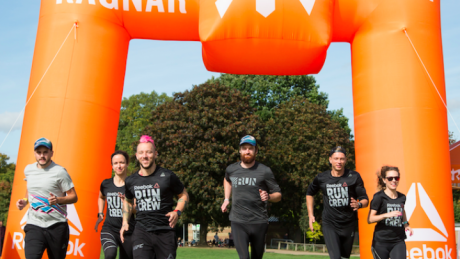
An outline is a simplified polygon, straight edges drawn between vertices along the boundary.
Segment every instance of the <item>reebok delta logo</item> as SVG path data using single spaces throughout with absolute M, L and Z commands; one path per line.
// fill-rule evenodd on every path
M 419 199 L 419 203 L 427 217 L 436 229 L 428 228 L 413 228 L 413 235 L 411 236 L 407 235 L 406 242 L 436 242 L 434 243 L 418 243 L 412 244 L 412 248 L 406 251 L 407 258 L 419 258 L 442 259 L 452 259 L 452 249 L 445 242 L 447 242 L 448 233 L 444 224 L 437 210 L 421 183 L 412 183 L 406 197 L 406 203 L 405 207 L 407 219 L 409 223 L 417 205 L 417 196 Z
M 82 257 L 84 257 L 83 248 L 85 245 L 85 243 L 80 243 L 80 239 L 78 238 L 73 239 L 73 236 L 80 236 L 81 232 L 83 232 L 83 228 L 77 212 L 74 204 L 67 204 L 67 216 L 69 227 L 69 232 L 70 236 L 67 251 L 67 255 L 72 255 Z M 12 244 L 11 248 L 20 250 L 24 249 L 24 233 L 20 232 L 14 232 L 12 240 Z M 26 210 L 25 214 L 20 222 L 21 229 L 24 229 L 28 219 L 28 210 Z
M 256 0 L 256 11 L 258 12 L 265 17 L 269 16 L 274 10 L 275 12 L 275 0 Z M 234 0 L 216 0 L 215 4 L 221 17 L 222 19 L 223 17 L 233 1 Z M 307 11 L 308 15 L 310 15 L 316 0 L 300 0 L 301 3 L 306 11 Z
M 443 222 L 432 201 L 420 183 L 417 183 L 418 195 L 421 207 L 426 214 L 432 224 L 436 227 L 438 231 L 430 228 L 413 228 L 414 236 L 408 237 L 406 241 L 435 241 L 446 242 L 448 235 L 447 231 Z M 410 223 L 410 218 L 411 218 L 416 207 L 417 199 L 416 185 L 417 184 L 413 183 L 410 188 L 407 194 L 406 199 L 406 207 L 405 205 L 407 219 Z

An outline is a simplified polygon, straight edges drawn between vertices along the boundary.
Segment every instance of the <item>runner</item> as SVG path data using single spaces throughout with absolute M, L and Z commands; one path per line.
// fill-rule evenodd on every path
M 132 212 L 133 199 L 135 198 L 137 208 L 136 217 L 136 227 L 132 235 L 133 243 L 133 256 L 137 259 L 148 259 L 152 258 L 165 259 L 172 259 L 176 258 L 177 243 L 174 228 L 178 219 L 188 202 L 188 195 L 183 185 L 177 176 L 171 171 L 156 165 L 155 160 L 158 155 L 153 139 L 149 136 L 144 135 L 140 138 L 140 142 L 137 148 L 136 155 L 141 167 L 139 171 L 126 178 L 125 183 L 125 193 L 126 197 L 123 204 L 123 225 L 120 231 L 121 240 L 124 240 L 123 234 L 129 229 L 128 221 Z M 178 201 L 175 210 L 173 210 L 173 200 L 174 196 L 178 196 Z
M 404 208 L 406 200 L 406 195 L 396 191 L 399 184 L 400 174 L 398 167 L 388 166 L 383 166 L 378 174 L 378 188 L 381 190 L 375 194 L 371 202 L 368 220 L 368 223 L 371 224 L 376 222 L 371 250 L 375 259 L 404 259 L 406 258 L 406 243 L 405 245 L 406 231 L 412 236 L 413 232 L 409 225 Z
M 46 249 L 49 259 L 61 259 L 66 257 L 67 248 L 69 240 L 69 227 L 67 221 L 67 204 L 77 203 L 78 198 L 72 181 L 66 170 L 52 161 L 53 151 L 52 142 L 45 138 L 39 138 L 34 145 L 34 150 L 35 158 L 37 162 L 26 166 L 24 171 L 27 184 L 27 189 L 25 198 L 18 200 L 16 205 L 20 211 L 30 202 L 27 223 L 24 229 L 25 233 L 25 257 L 28 259 L 40 259 Z
M 121 228 L 123 219 L 122 210 L 122 201 L 119 195 L 125 195 L 125 180 L 127 176 L 127 169 L 129 162 L 129 157 L 127 153 L 123 151 L 116 151 L 111 155 L 112 168 L 116 175 L 112 178 L 106 179 L 101 183 L 98 201 L 98 219 L 96 223 L 95 229 L 97 233 L 99 223 L 104 219 L 104 210 L 105 202 L 107 201 L 106 217 L 101 232 L 101 244 L 103 248 L 105 259 L 115 259 L 117 255 L 117 250 L 119 247 L 119 259 L 133 259 L 131 235 L 134 229 L 135 222 L 133 215 L 129 221 L 129 229 L 125 234 L 123 243 L 120 238 L 119 232 Z
M 225 197 L 224 202 L 221 207 L 222 212 L 226 212 L 230 197 L 232 194 L 232 207 L 229 218 L 231 223 L 234 244 L 240 259 L 250 259 L 248 248 L 250 242 L 251 246 L 251 259 L 262 259 L 264 252 L 265 238 L 268 227 L 268 221 L 267 206 L 268 202 L 279 202 L 282 196 L 281 191 L 270 168 L 260 163 L 255 160 L 258 150 L 256 140 L 253 136 L 247 135 L 241 139 L 239 149 L 241 161 L 230 165 L 226 168 L 224 183 Z
M 346 159 L 346 150 L 339 146 L 332 149 L 329 155 L 329 159 L 332 169 L 324 172 L 317 175 L 309 186 L 307 191 L 306 200 L 309 218 L 309 225 L 312 232 L 313 230 L 313 223 L 315 222 L 314 211 L 314 195 L 321 190 L 323 195 L 322 230 L 330 258 L 334 259 L 349 258 L 351 253 L 354 239 L 354 232 L 357 226 L 358 219 L 357 214 L 358 209 L 367 207 L 368 203 L 368 197 L 365 190 L 363 181 L 359 173 L 351 170 L 345 169 Z

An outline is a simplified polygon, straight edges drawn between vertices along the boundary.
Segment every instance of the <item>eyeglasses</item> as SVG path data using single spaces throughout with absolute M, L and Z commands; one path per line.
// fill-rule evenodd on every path
M 386 177 L 387 180 L 391 182 L 392 181 L 394 180 L 399 181 L 400 179 L 399 175 L 398 177 Z

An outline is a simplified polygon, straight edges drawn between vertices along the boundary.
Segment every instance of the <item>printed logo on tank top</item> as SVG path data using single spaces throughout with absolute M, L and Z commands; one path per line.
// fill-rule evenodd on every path
M 254 186 L 255 186 L 257 181 L 256 178 L 242 177 L 230 177 L 231 183 L 232 181 L 232 186 L 236 188 L 236 187 L 241 186 L 247 185 Z
M 137 201 L 137 210 L 140 211 L 151 211 L 160 210 L 161 196 L 159 187 L 158 183 L 154 185 L 150 184 L 151 185 L 134 186 L 135 197 Z
M 122 202 L 120 198 L 119 196 L 118 198 L 118 192 L 108 192 L 106 195 L 107 205 L 108 203 L 108 209 L 110 217 L 121 218 L 122 218 Z
M 385 219 L 385 225 L 387 226 L 398 227 L 402 227 L 402 217 L 400 216 L 396 216 L 398 217 L 394 217 Z M 400 204 L 393 204 L 387 203 L 387 213 L 389 213 L 393 211 L 400 211 L 402 214 L 403 210 L 403 206 Z
M 326 188 L 327 194 L 329 201 L 329 206 L 332 207 L 338 207 L 349 206 L 349 202 L 348 185 L 345 183 L 341 184 L 326 184 Z

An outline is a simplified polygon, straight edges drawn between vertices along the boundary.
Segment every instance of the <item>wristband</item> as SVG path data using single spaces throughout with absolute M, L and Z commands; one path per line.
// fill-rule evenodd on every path
M 360 208 L 362 208 L 362 203 L 358 202 L 359 209 Z
M 181 216 L 181 211 L 179 210 L 174 210 L 174 212 L 176 212 L 178 216 Z
M 401 223 L 404 225 L 406 224 L 409 225 L 409 223 L 410 222 L 406 221 Z
M 224 201 L 229 201 L 229 199 L 224 199 Z
M 102 217 L 104 217 L 104 214 L 102 213 L 98 213 L 97 215 L 98 219 L 101 214 L 102 214 Z
M 28 198 L 24 198 L 22 199 L 26 202 L 28 202 Z

